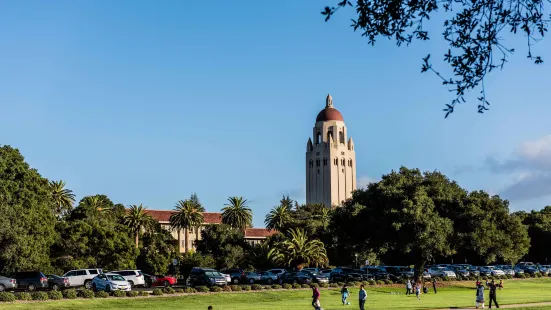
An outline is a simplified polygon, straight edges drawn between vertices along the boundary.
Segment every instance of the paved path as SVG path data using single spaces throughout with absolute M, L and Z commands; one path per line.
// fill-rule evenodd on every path
M 551 302 L 540 302 L 538 303 L 515 304 L 501 305 L 499 309 L 506 308 L 513 308 L 534 307 L 550 305 L 551 305 Z M 449 309 L 458 310 L 465 310 L 476 309 L 474 306 L 473 307 L 465 308 L 454 307 L 438 309 L 439 310 L 451 310 Z M 485 304 L 485 308 L 483 309 L 488 309 L 488 304 Z

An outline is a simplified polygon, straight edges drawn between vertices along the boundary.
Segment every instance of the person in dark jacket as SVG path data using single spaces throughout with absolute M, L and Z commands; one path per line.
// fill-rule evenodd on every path
M 497 308 L 499 308 L 499 306 L 496 299 L 496 294 L 497 284 L 496 286 L 494 282 L 493 279 L 489 285 L 489 300 L 490 298 L 489 304 L 489 308 L 492 308 L 492 301 L 494 302 Z
M 433 279 L 433 282 L 432 282 L 435 295 L 437 292 L 436 279 Z
M 364 288 L 364 285 L 362 285 L 360 286 L 359 297 L 359 309 L 361 310 L 365 310 L 365 303 L 367 298 L 367 294 Z

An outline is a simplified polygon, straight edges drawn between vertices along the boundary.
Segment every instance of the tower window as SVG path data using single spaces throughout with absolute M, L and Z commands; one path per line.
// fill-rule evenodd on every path
M 338 165 L 338 160 L 336 157 L 334 160 L 334 165 Z
M 318 132 L 316 136 L 316 144 L 320 144 L 321 140 L 321 133 Z
M 326 158 L 324 158 L 323 161 L 323 166 L 327 166 L 328 159 Z
M 313 160 L 310 160 L 309 163 L 309 167 L 312 168 L 313 166 Z
M 344 166 L 345 166 L 345 159 L 342 159 L 341 161 L 341 165 Z
M 344 136 L 344 132 L 343 131 L 339 131 L 339 139 L 341 144 L 344 144 L 345 142 Z
M 320 165 L 320 159 L 316 159 L 316 166 L 319 167 Z

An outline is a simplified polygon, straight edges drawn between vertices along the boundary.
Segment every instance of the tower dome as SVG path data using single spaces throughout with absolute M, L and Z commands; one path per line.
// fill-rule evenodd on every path
M 344 121 L 342 114 L 336 109 L 333 106 L 333 102 L 332 98 L 330 94 L 328 94 L 326 100 L 326 107 L 318 113 L 317 117 L 316 118 L 316 122 L 330 121 L 334 120 L 335 121 Z

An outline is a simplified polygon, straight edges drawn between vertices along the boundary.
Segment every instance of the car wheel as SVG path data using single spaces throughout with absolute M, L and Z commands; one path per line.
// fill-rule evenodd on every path
M 0 284 L 0 292 L 4 292 L 6 288 L 5 287 L 4 285 Z
M 97 292 L 97 288 L 95 282 L 92 286 L 92 290 L 95 292 Z
M 84 287 L 89 290 L 92 288 L 92 282 L 89 280 L 88 280 L 84 282 Z
M 249 279 L 249 283 L 252 284 L 254 284 L 255 280 L 253 279 Z
M 110 293 L 111 292 L 111 288 L 110 285 L 106 285 L 105 292 Z
M 36 285 L 32 283 L 30 284 L 29 284 L 27 288 L 29 292 L 30 290 L 31 292 L 36 291 Z
M 133 289 L 134 285 L 133 281 L 128 281 L 131 289 L 132 287 Z
M 274 281 L 270 278 L 268 278 L 267 283 L 271 285 L 273 282 Z
M 51 289 L 54 291 L 58 291 L 59 289 L 59 285 L 57 284 L 53 284 Z
M 165 280 L 163 283 L 164 287 L 169 287 L 170 285 L 170 283 L 169 282 Z

